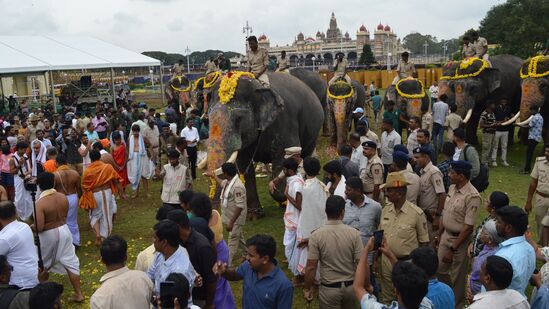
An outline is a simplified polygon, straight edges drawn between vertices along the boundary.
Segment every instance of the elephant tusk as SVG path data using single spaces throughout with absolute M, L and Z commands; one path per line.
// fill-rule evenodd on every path
M 207 155 L 205 158 L 198 163 L 197 168 L 202 169 L 204 169 L 206 167 L 208 159 L 207 160 Z
M 520 115 L 520 111 L 518 112 L 517 112 L 515 116 L 508 120 L 502 123 L 501 122 L 501 126 L 506 126 L 514 123 L 518 119 Z
M 529 124 L 533 117 L 533 116 L 532 114 L 529 118 L 522 122 L 518 122 L 517 120 L 516 124 L 518 126 L 525 127 Z
M 234 151 L 231 155 L 227 161 L 229 163 L 234 163 L 236 160 L 238 155 L 238 151 Z
M 472 109 L 469 109 L 464 119 L 463 118 L 463 123 L 466 124 L 467 124 L 467 123 L 470 119 L 472 115 Z

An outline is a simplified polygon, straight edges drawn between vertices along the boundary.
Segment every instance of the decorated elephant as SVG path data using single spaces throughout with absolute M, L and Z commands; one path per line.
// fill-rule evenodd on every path
M 455 70 L 459 67 L 460 61 L 450 61 L 442 67 L 442 75 L 438 82 L 438 95 L 439 97 L 444 94 L 446 95 L 447 99 L 446 103 L 450 105 L 455 104 L 455 97 L 453 92 L 450 86 L 450 78 L 455 75 Z
M 207 113 L 209 106 L 209 102 L 211 99 L 211 91 L 212 89 L 220 79 L 222 76 L 221 72 L 216 71 L 210 73 L 205 76 L 200 78 L 195 81 L 191 93 L 191 99 L 190 99 L 192 106 L 198 109 L 200 115 Z
M 520 121 L 519 125 L 523 126 L 527 126 L 531 118 L 531 107 L 537 107 L 541 109 L 540 112 L 544 119 L 548 119 L 549 115 L 549 56 L 536 56 L 525 61 L 522 66 L 520 71 L 522 93 L 520 107 Z M 544 139 L 547 143 L 549 139 L 549 121 L 547 120 L 544 123 Z M 526 129 L 522 131 L 526 133 Z
M 331 135 L 330 144 L 338 149 L 347 142 L 348 133 L 351 127 L 352 113 L 353 110 L 358 107 L 364 107 L 366 100 L 366 91 L 363 85 L 359 82 L 355 80 L 352 80 L 352 85 L 349 85 L 344 79 L 340 79 L 328 86 L 328 107 L 327 120 L 330 131 L 333 127 L 334 129 Z
M 404 111 L 407 118 L 414 117 L 422 118 L 422 109 L 429 108 L 430 100 L 426 93 L 424 85 L 420 80 L 413 78 L 400 79 L 395 85 L 389 86 L 386 91 L 382 102 L 385 109 L 387 111 L 388 102 L 391 101 L 395 103 L 395 108 L 400 108 Z
M 461 61 L 453 76 L 447 76 L 451 90 L 454 94 L 457 107 L 457 113 L 463 117 L 466 124 L 466 139 L 468 143 L 474 144 L 478 143 L 476 131 L 480 119 L 480 115 L 489 99 L 497 102 L 502 98 L 507 98 L 513 112 L 518 111 L 520 103 L 521 92 L 519 71 L 522 64 L 522 60 L 516 56 L 508 55 L 497 55 L 490 58 L 491 66 L 487 61 L 476 58 L 471 58 Z
M 261 208 L 256 187 L 255 171 L 253 167 L 253 162 L 273 163 L 272 170 L 274 176 L 281 171 L 285 148 L 296 146 L 302 147 L 302 157 L 310 156 L 315 149 L 318 135 L 323 123 L 324 115 L 320 101 L 313 91 L 303 82 L 290 74 L 268 73 L 271 88 L 265 88 L 248 72 L 231 72 L 212 88 L 209 113 L 210 127 L 206 162 L 201 162 L 199 166 L 207 165 L 209 173 L 219 169 L 224 162 L 235 162 L 240 173 L 244 175 L 247 192 L 248 215 L 260 213 Z M 210 196 L 214 195 L 213 190 L 210 186 Z
M 176 111 L 179 118 L 177 122 L 178 124 L 178 130 L 181 123 L 186 107 L 190 101 L 190 92 L 192 87 L 192 83 L 186 76 L 182 75 L 173 77 L 165 86 L 165 95 L 169 105 L 172 105 Z

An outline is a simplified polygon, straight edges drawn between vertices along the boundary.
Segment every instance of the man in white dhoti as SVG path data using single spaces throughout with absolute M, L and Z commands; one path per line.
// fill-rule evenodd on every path
M 58 192 L 54 189 L 55 177 L 52 173 L 44 172 L 37 177 L 37 183 L 41 190 L 40 196 L 36 203 L 36 218 L 35 223 L 31 227 L 37 231 L 40 241 L 40 247 L 45 268 L 59 274 L 67 274 L 74 290 L 74 295 L 72 300 L 76 302 L 83 302 L 84 298 L 80 286 L 80 279 L 79 260 L 75 253 L 75 248 L 72 243 L 72 235 L 66 223 L 68 208 L 68 203 L 64 194 Z
M 66 157 L 62 154 L 59 154 L 56 158 L 57 171 L 53 173 L 55 177 L 55 187 L 56 191 L 65 195 L 68 202 L 68 210 L 66 223 L 72 235 L 73 243 L 76 246 L 80 246 L 80 235 L 77 217 L 78 209 L 78 200 L 82 193 L 80 181 L 81 181 L 80 176 L 77 171 L 70 168 L 66 161 Z
M 32 214 L 33 210 L 32 198 L 29 190 L 26 190 L 24 184 L 24 178 L 31 178 L 31 167 L 30 160 L 25 153 L 29 146 L 27 142 L 21 141 L 16 144 L 16 152 L 9 162 L 10 166 L 10 171 L 14 178 L 15 195 L 15 199 L 14 203 L 16 207 L 18 217 L 24 221 L 28 220 Z
M 100 245 L 101 241 L 110 235 L 112 231 L 112 217 L 114 210 L 113 193 L 120 192 L 123 199 L 127 198 L 123 192 L 120 184 L 121 178 L 111 165 L 100 162 L 101 157 L 100 152 L 94 149 L 89 152 L 92 163 L 88 167 L 83 173 L 82 182 L 82 196 L 79 202 L 80 207 L 89 211 L 90 223 L 96 235 L 96 245 Z
M 302 207 L 296 231 L 297 237 L 297 252 L 298 258 L 297 271 L 304 276 L 308 253 L 308 238 L 312 232 L 323 225 L 326 221 L 325 207 L 327 198 L 330 195 L 327 186 L 317 178 L 320 170 L 320 163 L 318 159 L 312 157 L 308 157 L 304 161 L 303 165 L 307 176 L 303 186 L 302 195 Z
M 296 234 L 297 226 L 299 221 L 302 202 L 302 190 L 304 182 L 303 178 L 297 172 L 298 164 L 292 157 L 284 160 L 283 164 L 284 172 L 287 177 L 287 185 L 285 191 L 285 195 L 288 201 L 284 216 L 285 230 L 283 242 L 285 249 L 285 255 L 288 261 L 290 271 L 296 276 L 295 281 L 296 283 L 302 281 L 302 278 L 297 271 L 297 267 L 298 259 L 296 247 Z
M 146 146 L 149 142 L 140 134 L 140 127 L 137 125 L 133 125 L 131 129 L 132 131 L 132 135 L 129 139 L 128 158 L 127 164 L 128 174 L 128 179 L 134 192 L 133 198 L 138 196 L 140 182 L 143 182 L 144 191 L 147 197 L 151 197 L 148 191 L 148 181 L 154 172 L 155 168 L 147 153 Z

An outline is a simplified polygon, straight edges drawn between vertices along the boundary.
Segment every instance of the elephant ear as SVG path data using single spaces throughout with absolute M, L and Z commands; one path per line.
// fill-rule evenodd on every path
M 491 68 L 487 68 L 483 74 L 483 78 L 487 87 L 488 92 L 491 93 L 493 92 L 501 86 L 501 72 L 497 69 Z
M 284 108 L 284 101 L 280 95 L 271 89 L 267 88 L 257 88 L 255 91 L 257 95 L 252 103 L 254 111 L 256 121 L 256 125 L 257 129 L 262 131 L 272 124 Z
M 397 100 L 396 89 L 394 85 L 390 85 L 387 89 L 384 96 L 382 104 L 386 110 L 388 102 L 388 101 L 392 101 L 396 103 L 394 104 L 398 103 L 395 101 Z

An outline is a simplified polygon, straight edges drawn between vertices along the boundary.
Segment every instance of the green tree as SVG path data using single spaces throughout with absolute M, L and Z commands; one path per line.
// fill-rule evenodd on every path
M 507 2 L 492 7 L 487 13 L 485 17 L 480 23 L 479 33 L 488 40 L 488 44 L 498 44 L 499 46 L 496 52 L 510 54 L 525 58 L 535 55 L 537 51 L 536 45 L 546 42 L 548 34 L 549 24 L 549 0 L 508 0 Z
M 362 52 L 359 59 L 358 63 L 361 65 L 370 65 L 376 63 L 373 53 L 369 44 L 364 44 L 363 47 Z

